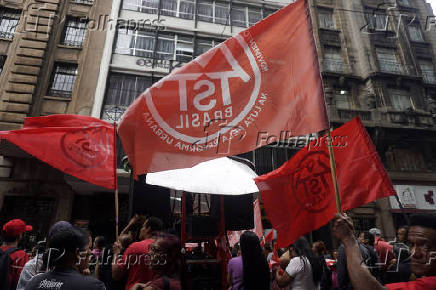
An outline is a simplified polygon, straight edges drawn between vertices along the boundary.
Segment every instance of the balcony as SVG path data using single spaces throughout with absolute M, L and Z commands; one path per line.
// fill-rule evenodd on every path
M 422 74 L 424 82 L 428 84 L 436 84 L 436 77 L 433 72 L 431 75 L 430 73 L 426 74 L 428 73 L 424 73 Z
M 434 122 L 432 117 L 430 113 L 414 111 L 412 110 L 408 110 L 406 111 L 389 111 L 383 114 L 383 120 L 388 122 L 400 124 L 405 125 L 420 127 L 430 127 L 434 126 Z
M 346 122 L 358 116 L 363 120 L 361 121 L 374 121 L 372 116 L 372 112 L 367 110 L 354 109 L 350 109 L 336 108 L 334 106 L 330 107 L 330 118 L 332 121 L 341 122 Z
M 328 59 L 324 59 L 323 62 L 323 71 L 326 72 L 344 73 L 347 74 L 352 72 L 351 70 L 351 66 L 347 64 L 345 64 L 340 60 Z

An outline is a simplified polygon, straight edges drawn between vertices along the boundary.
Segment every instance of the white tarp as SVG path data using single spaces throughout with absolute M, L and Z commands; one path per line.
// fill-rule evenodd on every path
M 258 176 L 253 170 L 243 163 L 224 157 L 200 163 L 191 168 L 177 169 L 146 174 L 146 183 L 148 184 L 161 186 L 176 190 L 198 193 L 203 193 L 229 195 L 240 195 L 258 192 L 258 189 L 253 179 Z

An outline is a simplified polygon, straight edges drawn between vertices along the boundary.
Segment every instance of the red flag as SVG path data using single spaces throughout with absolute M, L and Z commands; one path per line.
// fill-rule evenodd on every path
M 328 149 L 325 138 L 321 137 L 302 149 L 291 159 L 278 169 L 255 179 L 256 183 L 260 190 L 267 216 L 278 233 L 277 241 L 280 247 L 287 247 L 301 236 L 326 224 L 332 219 L 336 211 L 334 191 L 331 176 Z M 361 206 L 377 199 L 395 194 L 392 184 L 364 127 L 358 117 L 332 132 L 333 148 L 337 166 L 337 175 L 342 204 L 342 210 L 346 211 Z
M 239 154 L 291 136 L 316 132 L 328 128 L 322 85 L 307 0 L 299 0 L 280 10 L 246 30 L 231 38 L 160 80 L 138 98 L 128 109 L 124 115 L 119 126 L 119 135 L 136 175 L 150 172 L 189 167 L 201 162 L 222 156 Z
M 86 116 L 72 115 L 52 115 L 45 117 L 40 117 L 26 118 L 23 129 L 19 130 L 5 131 L 0 131 L 0 139 L 4 139 L 14 144 L 31 155 L 59 170 L 85 181 L 110 189 L 115 189 L 115 171 L 116 165 L 115 158 L 116 154 L 115 141 L 115 129 L 113 125 L 98 119 Z

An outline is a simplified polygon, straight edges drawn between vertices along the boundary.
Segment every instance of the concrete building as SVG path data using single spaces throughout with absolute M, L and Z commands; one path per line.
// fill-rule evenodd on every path
M 0 130 L 21 129 L 24 118 L 28 116 L 42 116 L 52 114 L 77 114 L 90 115 L 92 109 L 106 33 L 101 19 L 111 14 L 111 0 L 7 0 L 0 3 Z M 61 219 L 70 219 L 72 215 L 75 189 L 72 185 L 67 183 L 63 174 L 47 165 L 2 143 L 0 162 L 0 217 L 2 225 L 6 219 L 19 217 L 34 225 L 33 238 L 39 238 L 44 235 L 53 221 Z

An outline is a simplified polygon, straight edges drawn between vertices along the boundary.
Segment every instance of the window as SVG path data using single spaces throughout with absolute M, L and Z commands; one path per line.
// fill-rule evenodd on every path
M 398 0 L 398 4 L 402 6 L 409 7 L 411 6 L 408 0 Z
M 229 24 L 229 4 L 224 2 L 215 2 L 215 14 L 214 23 L 222 24 L 227 25 Z
M 242 27 L 247 27 L 246 18 L 246 6 L 242 6 L 234 5 L 232 6 L 231 15 L 232 25 Z
M 50 86 L 48 93 L 49 96 L 54 96 L 70 98 L 71 97 L 75 81 L 77 74 L 77 65 L 73 64 L 69 64 L 57 63 L 54 68 L 51 79 Z
M 63 32 L 62 40 L 61 43 L 68 46 L 78 47 L 82 47 L 83 42 L 86 34 L 87 26 L 87 21 L 86 19 L 74 18 L 69 18 L 66 22 Z
M 161 0 L 161 13 L 162 15 L 171 16 L 176 16 L 177 14 L 177 0 Z
M 415 108 L 411 97 L 408 92 L 404 90 L 394 89 L 389 89 L 389 93 L 391 97 L 392 105 L 393 109 L 397 111 L 403 111 Z
M 187 36 L 177 35 L 176 52 L 176 60 L 183 62 L 188 62 L 192 60 L 193 56 L 193 50 L 194 46 L 193 45 L 193 37 L 191 36 Z
M 191 0 L 180 0 L 179 15 L 180 18 L 187 19 L 194 19 L 195 7 L 195 1 Z
M 157 59 L 167 60 L 171 60 L 174 59 L 175 43 L 175 38 L 174 34 L 170 33 L 159 33 L 158 37 L 157 48 Z
M 117 39 L 115 50 L 115 53 L 120 54 L 124 54 L 142 57 L 152 58 L 155 47 L 155 32 L 142 30 L 135 30 L 128 28 L 122 28 L 118 30 Z
M 343 64 L 341 52 L 341 48 L 339 47 L 329 46 L 325 46 L 324 49 L 324 68 L 329 71 L 337 72 L 341 72 L 343 68 Z
M 251 26 L 255 24 L 261 20 L 262 18 L 262 12 L 260 8 L 252 7 L 248 7 L 248 16 L 249 26 Z
M 335 28 L 335 25 L 333 17 L 333 11 L 331 10 L 321 9 L 318 11 L 318 15 L 319 25 L 321 28 Z
M 421 71 L 423 77 L 425 82 L 429 83 L 436 84 L 436 79 L 434 69 L 433 62 L 429 60 L 418 60 L 418 61 Z
M 20 11 L 1 7 L 0 10 L 0 38 L 12 39 L 14 35 L 16 28 L 18 25 L 21 13 Z
M 196 39 L 195 48 L 195 57 L 196 57 L 206 52 L 213 47 L 218 45 L 218 44 L 222 42 L 222 40 L 213 39 L 207 38 L 198 38 Z
M 397 54 L 395 50 L 394 49 L 386 48 L 376 48 L 376 53 L 379 64 L 379 67 L 382 72 L 393 73 L 401 73 L 403 72 L 403 68 L 401 63 L 399 62 Z
M 159 0 L 124 0 L 123 3 L 123 9 L 136 11 L 146 13 L 153 14 L 157 14 L 159 5 Z
M 203 21 L 209 22 L 213 22 L 213 2 L 207 1 L 199 1 L 197 5 L 197 10 L 198 20 Z
M 334 95 L 335 105 L 337 109 L 352 109 L 350 97 L 350 93 L 348 90 L 344 89 L 339 89 L 341 90 L 336 90 L 336 91 Z
M 374 12 L 375 11 L 369 11 L 365 13 L 365 19 L 369 30 L 380 30 L 384 31 L 387 30 L 387 17 L 386 13 L 378 11 Z
M 148 88 L 152 86 L 152 84 L 159 80 L 159 78 L 117 73 L 110 73 L 108 80 L 108 85 L 105 97 L 102 114 L 102 119 L 112 122 L 118 121 L 128 106 Z
M 2 55 L 0 55 L 0 76 L 3 70 L 4 65 L 6 60 L 6 56 Z
M 156 58 L 163 60 L 177 60 L 183 62 L 189 62 L 193 58 L 205 52 L 211 48 L 222 42 L 222 40 L 207 38 L 197 38 L 195 45 L 193 41 L 193 37 L 190 35 L 177 34 L 164 32 L 159 32 L 157 38 L 157 44 L 156 41 L 156 31 L 135 30 L 127 28 L 120 28 L 118 30 L 116 43 L 114 53 L 118 54 L 129 55 L 147 58 L 153 58 L 156 49 Z M 196 47 L 196 52 L 194 56 L 194 46 Z
M 232 11 L 230 13 L 230 3 L 211 0 L 198 0 L 197 7 L 197 11 L 195 11 L 195 0 L 161 0 L 160 14 L 168 16 L 177 17 L 185 19 L 194 19 L 194 14 L 197 13 L 197 20 L 202 21 L 226 25 L 230 25 L 230 18 L 232 21 L 232 25 L 242 27 L 248 27 L 275 12 L 278 9 L 255 7 L 250 5 L 234 4 L 232 7 Z M 157 14 L 159 7 L 159 0 L 123 0 L 123 4 L 122 9 L 152 14 Z
M 85 4 L 87 4 L 92 5 L 94 1 L 95 0 L 73 0 L 74 3 Z
M 225 24 L 223 25 L 229 24 L 228 17 L 229 19 L 229 3 L 221 2 L 203 1 L 198 2 L 198 11 L 197 9 L 198 20 L 220 24 Z
M 410 35 L 410 40 L 418 42 L 423 42 L 424 40 L 424 39 L 421 28 L 420 28 L 419 24 L 410 24 L 412 25 L 408 25 L 409 37 Z

